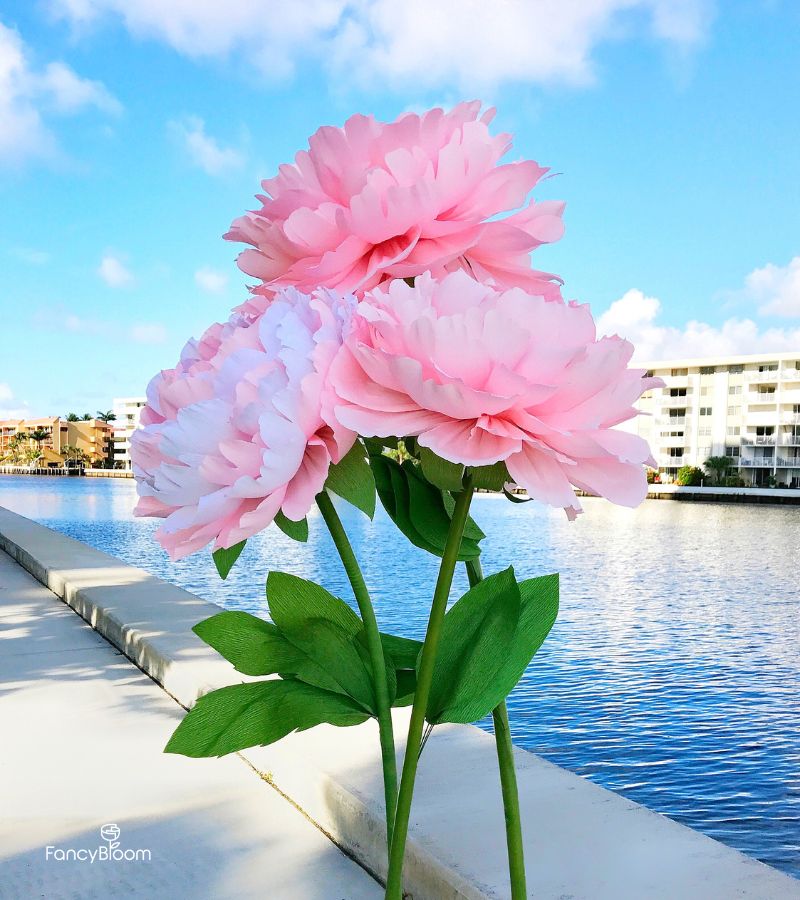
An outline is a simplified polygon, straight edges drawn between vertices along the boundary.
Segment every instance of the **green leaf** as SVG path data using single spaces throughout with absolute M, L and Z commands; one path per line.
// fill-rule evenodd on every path
M 334 596 L 317 584 L 287 573 L 272 571 L 268 575 L 266 588 L 268 603 L 272 620 L 283 633 L 290 634 L 301 630 L 309 620 L 324 618 L 332 622 L 351 636 L 357 635 L 363 627 L 360 618 L 344 601 Z
M 472 469 L 473 480 L 473 484 L 476 489 L 501 492 L 505 484 L 511 481 L 505 462 L 499 462 L 492 465 L 476 467 Z
M 274 521 L 278 528 L 285 534 L 292 539 L 303 543 L 307 542 L 309 533 L 307 519 L 305 518 L 299 521 L 295 521 L 288 518 L 279 510 L 275 516 Z
M 358 439 L 353 447 L 339 463 L 331 466 L 324 487 L 341 497 L 365 513 L 371 520 L 374 516 L 376 487 L 372 471 L 367 461 L 365 447 Z
M 415 545 L 441 558 L 445 546 L 452 512 L 453 503 L 449 493 L 444 493 L 426 480 L 415 463 L 407 461 L 401 465 L 385 456 L 370 455 L 370 463 L 373 469 L 378 495 L 385 509 L 402 533 Z M 477 541 L 484 535 L 470 519 L 458 556 L 459 560 L 475 559 L 481 553 Z
M 219 575 L 223 580 L 226 579 L 231 569 L 240 555 L 245 546 L 246 541 L 242 541 L 228 548 L 220 548 L 212 552 L 212 556 Z
M 289 643 L 274 624 L 242 611 L 224 611 L 200 622 L 192 630 L 207 644 L 215 649 L 239 671 L 248 675 L 266 675 L 281 672 L 296 673 L 303 664 L 303 655 Z
M 392 705 L 394 707 L 403 707 L 411 705 L 413 703 L 416 686 L 416 671 L 403 669 L 396 672 L 397 678 L 396 697 Z
M 473 722 L 487 713 L 493 706 L 484 709 L 484 698 L 488 687 L 503 664 L 520 618 L 520 592 L 511 567 L 481 581 L 452 606 L 445 616 L 426 714 L 428 722 Z
M 366 720 L 369 716 L 351 700 L 343 695 L 331 693 L 300 681 L 275 679 L 250 684 L 232 685 L 212 692 L 200 698 L 182 721 L 168 742 L 165 752 L 194 757 L 221 756 L 250 747 L 268 745 L 295 731 L 302 731 L 323 723 L 344 726 L 356 725 Z
M 315 673 L 308 667 L 296 673 L 302 680 L 350 697 L 371 713 L 376 713 L 376 704 L 369 663 L 363 659 L 357 646 L 355 637 L 328 619 L 318 618 L 305 621 L 302 628 L 284 635 L 288 641 L 306 655 L 308 661 L 324 673 L 323 683 L 318 683 Z
M 464 536 L 476 542 L 483 540 L 486 536 L 471 516 L 468 516 L 464 530 Z M 455 501 L 452 495 L 448 492 L 443 492 L 443 500 L 448 517 L 452 518 L 453 511 L 455 506 Z
M 380 633 L 381 640 L 385 654 L 390 656 L 397 669 L 415 669 L 418 655 L 422 648 L 422 642 L 400 636 L 384 633 Z
M 504 488 L 503 487 L 503 492 L 508 500 L 514 503 L 525 503 L 530 501 L 534 499 L 529 496 L 518 496 Z
M 443 490 L 459 491 L 461 489 L 464 471 L 463 465 L 454 464 L 439 457 L 427 447 L 419 446 L 419 456 L 422 472 L 429 483 Z
M 439 686 L 440 695 L 445 697 L 441 710 L 437 714 L 436 722 L 464 722 L 477 721 L 497 706 L 514 688 L 553 626 L 558 610 L 559 577 L 555 574 L 526 580 L 517 584 L 519 595 L 519 614 L 513 634 L 504 647 L 494 673 L 480 682 L 474 679 L 474 675 L 462 677 L 458 685 L 449 690 L 446 684 Z M 443 628 L 441 648 L 444 644 L 446 625 L 449 631 L 454 630 L 453 624 L 447 625 L 447 620 L 467 595 L 447 612 Z M 489 652 L 481 667 L 487 672 L 491 667 L 491 657 L 495 655 L 490 642 L 488 648 Z M 497 592 L 497 600 L 501 605 L 507 603 L 508 595 L 504 592 Z M 471 594 L 491 579 L 485 579 L 467 593 Z M 434 677 L 436 683 L 437 673 L 435 668 Z

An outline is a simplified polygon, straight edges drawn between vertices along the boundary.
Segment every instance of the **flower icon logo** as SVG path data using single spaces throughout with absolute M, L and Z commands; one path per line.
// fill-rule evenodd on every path
M 109 842 L 111 850 L 118 845 L 113 842 L 116 842 L 120 836 L 121 832 L 117 824 L 113 823 L 109 823 L 102 826 L 100 830 L 100 834 L 103 839 Z

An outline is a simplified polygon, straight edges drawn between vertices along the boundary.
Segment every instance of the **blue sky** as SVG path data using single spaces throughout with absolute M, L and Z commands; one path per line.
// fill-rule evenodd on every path
M 220 239 L 232 219 L 251 205 L 261 179 L 292 158 L 319 124 L 340 124 L 355 111 L 390 119 L 403 111 L 479 97 L 498 107 L 497 127 L 516 133 L 512 158 L 532 158 L 561 174 L 542 184 L 536 196 L 566 199 L 566 237 L 537 253 L 537 265 L 564 276 L 567 296 L 590 302 L 603 328 L 634 339 L 641 357 L 800 349 L 800 5 L 791 0 L 573 0 L 497 0 L 316 0 L 274 7 L 248 0 L 233 5 L 201 0 L 51 0 L 32 4 L 0 2 L 0 415 L 79 413 L 109 407 L 113 397 L 140 394 L 155 371 L 173 365 L 183 343 L 243 299 L 247 280 L 233 263 L 239 248 Z

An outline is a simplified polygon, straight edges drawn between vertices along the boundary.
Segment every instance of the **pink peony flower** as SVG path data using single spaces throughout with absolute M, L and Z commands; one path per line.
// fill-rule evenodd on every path
M 389 125 L 361 115 L 352 116 L 342 128 L 322 127 L 309 139 L 309 150 L 297 154 L 295 164 L 281 166 L 277 176 L 262 183 L 267 196 L 259 196 L 262 207 L 235 220 L 225 238 L 253 246 L 239 255 L 238 264 L 245 273 L 263 281 L 243 311 L 260 311 L 278 287 L 292 284 L 305 291 L 324 286 L 346 292 L 362 292 L 387 279 L 413 277 L 430 270 L 436 277 L 463 268 L 476 279 L 503 287 L 519 286 L 549 298 L 560 299 L 558 277 L 531 269 L 529 252 L 542 244 L 558 240 L 563 234 L 563 202 L 525 202 L 530 191 L 548 170 L 529 160 L 497 165 L 512 144 L 510 134 L 491 135 L 488 127 L 495 111 L 480 114 L 480 102 L 462 103 L 448 113 L 436 108 L 422 116 L 407 113 Z M 524 207 L 500 220 L 496 215 L 519 207 Z
M 343 425 L 365 436 L 417 436 L 419 443 L 449 461 L 477 467 L 505 460 L 510 476 L 538 500 L 564 508 L 571 519 L 582 509 L 571 485 L 626 506 L 636 506 L 647 494 L 644 464 L 654 464 L 645 440 L 612 427 L 636 415 L 633 404 L 643 392 L 662 383 L 639 370 L 626 368 L 634 348 L 618 336 L 598 339 L 588 305 L 551 303 L 520 288 L 501 290 L 474 281 L 461 271 L 438 281 L 426 274 L 418 278 L 413 288 L 398 280 L 368 292 L 359 305 L 350 334 L 331 368 L 331 381 L 339 400 L 333 412 Z
M 216 547 L 228 547 L 267 527 L 280 509 L 292 521 L 304 518 L 324 484 L 331 462 L 338 462 L 355 442 L 355 435 L 334 421 L 329 406 L 328 369 L 341 344 L 356 302 L 354 297 L 340 298 L 322 290 L 309 297 L 290 287 L 279 294 L 262 315 L 250 320 L 235 314 L 227 324 L 211 326 L 200 341 L 187 343 L 178 366 L 155 377 L 148 388 L 148 404 L 142 415 L 143 428 L 131 438 L 131 455 L 140 498 L 134 513 L 141 516 L 159 516 L 165 520 L 156 537 L 173 558 L 180 558 L 214 541 Z

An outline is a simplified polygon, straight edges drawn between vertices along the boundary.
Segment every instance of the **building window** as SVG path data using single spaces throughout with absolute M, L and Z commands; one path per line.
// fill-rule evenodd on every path
M 712 407 L 700 407 L 699 412 L 700 416 L 708 416 L 712 415 Z
M 728 406 L 727 412 L 729 416 L 739 416 L 741 413 L 741 406 Z
M 706 386 L 707 387 L 701 387 L 700 390 L 700 395 L 703 396 L 709 396 L 711 393 L 711 388 Z
M 727 367 L 730 374 L 739 374 L 743 373 L 744 369 L 744 365 L 731 365 Z
M 669 449 L 669 456 L 672 458 L 678 458 L 684 456 L 684 448 L 680 447 L 673 447 Z
M 759 365 L 758 370 L 760 372 L 770 372 L 778 370 L 778 362 L 772 363 Z
M 686 397 L 687 393 L 687 388 L 671 388 L 669 391 L 669 395 L 672 397 Z
M 730 386 L 728 390 L 729 395 L 740 395 L 742 392 L 742 387 L 740 384 L 735 386 Z
M 684 376 L 688 375 L 688 368 L 672 368 L 671 371 L 671 376 L 675 377 L 678 376 Z
M 698 435 L 701 437 L 711 437 L 711 426 L 703 426 L 698 429 Z
M 759 386 L 758 393 L 764 395 L 774 395 L 776 392 L 776 388 L 773 386 Z
M 737 445 L 726 445 L 724 455 L 730 457 L 735 458 L 740 457 L 741 453 L 741 448 Z
M 647 370 L 645 374 L 646 379 L 647 378 L 651 378 L 655 375 L 653 370 Z
M 739 436 L 741 432 L 739 426 L 728 426 L 727 431 L 727 436 Z
M 700 374 L 703 375 L 713 374 L 717 371 L 715 366 L 704 366 L 700 368 Z

